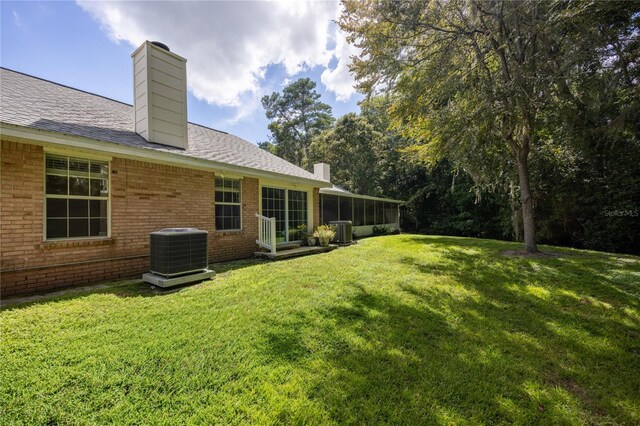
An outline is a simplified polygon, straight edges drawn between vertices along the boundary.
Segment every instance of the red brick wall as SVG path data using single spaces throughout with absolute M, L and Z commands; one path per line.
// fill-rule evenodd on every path
M 112 193 L 111 220 L 111 235 L 116 244 L 114 248 L 128 254 L 139 255 L 148 254 L 149 246 L 149 233 L 166 227 L 195 227 L 212 232 L 214 225 L 214 173 L 124 159 L 114 158 L 111 162 L 111 189 Z
M 215 232 L 214 188 L 215 178 L 213 172 L 201 171 L 114 157 L 111 162 L 111 238 L 94 240 L 43 241 L 44 188 L 44 152 L 43 147 L 2 140 L 0 152 L 0 297 L 27 294 L 121 278 L 138 277 L 149 269 L 149 232 L 168 227 L 194 227 L 209 231 L 209 251 L 210 263 L 250 257 L 257 248 L 256 243 L 258 222 L 255 216 L 259 208 L 259 179 L 245 177 L 242 181 L 242 231 Z M 319 192 L 315 187 L 313 213 L 314 227 L 319 223 Z
M 17 295 L 24 295 L 64 288 L 123 278 L 139 277 L 144 272 L 148 271 L 149 266 L 148 255 L 136 257 L 80 262 L 73 264 L 66 264 L 62 266 L 53 266 L 2 273 L 2 297 Z
M 0 271 L 8 269 L 30 266 L 37 248 L 42 241 L 43 227 L 43 162 L 42 149 L 36 146 L 20 144 L 2 141 L 0 155 Z M 0 281 L 4 282 L 6 274 L 1 274 Z
M 0 290 L 3 297 L 18 294 L 26 294 L 124 277 L 135 277 L 148 270 L 149 232 L 167 227 L 195 227 L 209 231 L 210 261 L 214 262 L 251 256 L 256 247 L 258 199 L 258 179 L 244 178 L 242 184 L 243 230 L 235 233 L 216 233 L 214 227 L 214 173 L 113 157 L 111 163 L 111 238 L 100 240 L 43 241 L 44 171 L 44 152 L 41 146 L 2 141 L 0 177 Z

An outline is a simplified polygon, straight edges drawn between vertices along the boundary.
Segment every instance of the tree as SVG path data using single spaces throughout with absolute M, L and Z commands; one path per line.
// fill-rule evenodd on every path
M 377 167 L 378 157 L 383 141 L 383 135 L 375 130 L 366 118 L 350 112 L 338 119 L 334 126 L 315 137 L 310 147 L 310 155 L 313 162 L 325 162 L 332 165 L 332 182 L 352 192 L 370 195 L 378 195 L 380 190 L 377 184 L 379 176 Z
M 552 110 L 580 111 L 578 95 L 588 80 L 578 77 L 584 74 L 586 64 L 602 68 L 615 62 L 631 69 L 624 60 L 612 61 L 602 55 L 602 51 L 611 44 L 610 35 L 593 28 L 593 17 L 615 23 L 638 14 L 632 2 L 580 2 L 522 2 L 491 0 L 420 0 L 409 2 L 364 2 L 357 0 L 344 0 L 343 13 L 339 20 L 340 27 L 349 34 L 349 41 L 362 49 L 361 56 L 354 58 L 352 68 L 361 90 L 370 95 L 382 89 L 390 95 L 392 124 L 405 135 L 421 142 L 409 149 L 433 166 L 445 157 L 471 174 L 477 184 L 491 184 L 516 178 L 519 186 L 525 248 L 527 252 L 537 252 L 530 174 L 530 153 L 539 143 L 543 114 Z M 624 49 L 625 43 L 614 45 Z
M 320 101 L 320 95 L 315 91 L 316 83 L 306 77 L 284 86 L 282 93 L 275 92 L 262 98 L 262 104 L 265 110 L 266 116 L 271 122 L 268 127 L 271 132 L 270 140 L 259 144 L 259 146 L 301 167 L 309 168 L 309 147 L 314 136 L 331 126 L 333 119 L 330 106 Z

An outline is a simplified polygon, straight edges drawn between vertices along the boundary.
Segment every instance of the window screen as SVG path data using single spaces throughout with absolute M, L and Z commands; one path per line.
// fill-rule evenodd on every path
M 340 205 L 339 214 L 340 220 L 347 220 L 351 221 L 352 219 L 352 198 L 350 197 L 340 197 Z
M 373 200 L 366 200 L 365 203 L 365 209 L 366 225 L 374 225 L 376 224 L 375 217 L 375 201 Z
M 327 224 L 332 221 L 338 220 L 339 198 L 338 196 L 328 195 L 322 195 L 322 216 L 321 221 L 323 224 Z
M 353 198 L 353 226 L 361 226 L 365 225 L 365 200 L 361 199 Z

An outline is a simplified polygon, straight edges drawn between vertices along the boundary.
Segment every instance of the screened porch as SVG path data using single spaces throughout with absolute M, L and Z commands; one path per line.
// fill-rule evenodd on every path
M 399 229 L 399 209 L 400 201 L 376 198 L 347 193 L 339 195 L 332 193 L 324 193 L 321 189 L 320 200 L 320 219 L 321 223 L 326 224 L 338 220 L 347 220 L 352 221 L 356 236 L 365 236 L 373 234 L 373 226 L 381 227 Z

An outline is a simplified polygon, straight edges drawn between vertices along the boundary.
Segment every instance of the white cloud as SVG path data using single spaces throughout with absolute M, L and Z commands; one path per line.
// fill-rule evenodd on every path
M 347 101 L 355 91 L 354 87 L 355 81 L 353 77 L 349 71 L 348 67 L 351 62 L 351 57 L 359 54 L 360 50 L 346 41 L 346 35 L 338 30 L 336 34 L 336 45 L 334 55 L 338 61 L 334 69 L 326 68 L 321 75 L 321 81 L 327 88 L 327 89 L 335 94 L 338 101 Z
M 126 42 L 135 48 L 145 40 L 157 40 L 166 43 L 173 51 L 187 59 L 188 82 L 191 92 L 198 98 L 217 105 L 237 108 L 234 120 L 239 120 L 251 114 L 251 110 L 259 107 L 259 98 L 265 91 L 262 85 L 268 65 L 281 64 L 287 76 L 291 77 L 302 71 L 318 66 L 327 68 L 333 56 L 338 59 L 337 68 L 323 72 L 322 81 L 329 91 L 335 92 L 339 99 L 347 99 L 354 90 L 349 88 L 346 67 L 347 58 L 340 56 L 351 51 L 333 22 L 339 14 L 338 2 L 300 2 L 296 1 L 254 2 L 103 2 L 78 1 L 79 5 L 97 21 L 113 40 Z M 336 38 L 335 49 L 328 49 L 329 41 Z
M 19 14 L 14 10 L 12 10 L 14 24 L 18 27 L 21 27 L 21 20 Z

